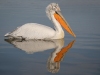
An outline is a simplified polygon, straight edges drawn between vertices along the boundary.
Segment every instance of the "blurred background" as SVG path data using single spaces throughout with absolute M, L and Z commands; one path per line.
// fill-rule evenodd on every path
M 38 52 L 32 54 L 28 54 L 20 49 L 15 47 L 4 40 L 5 39 L 4 35 L 8 32 L 12 31 L 13 30 L 17 27 L 22 25 L 26 23 L 38 23 L 43 24 L 49 26 L 53 28 L 54 26 L 51 21 L 50 21 L 46 15 L 45 10 L 46 6 L 51 3 L 54 2 L 58 3 L 61 9 L 61 11 L 63 15 L 68 22 L 71 27 L 75 33 L 76 34 L 76 38 L 74 38 L 71 36 L 66 32 L 65 33 L 64 43 L 64 47 L 68 45 L 71 41 L 75 40 L 75 42 L 72 48 L 64 55 L 64 59 L 60 62 L 60 68 L 59 72 L 55 73 L 58 75 L 62 75 L 66 74 L 71 75 L 79 75 L 77 74 L 86 75 L 100 75 L 100 0 L 0 0 L 0 75 L 7 75 L 7 74 L 11 75 L 15 74 L 16 75 L 28 75 L 26 74 L 35 75 L 52 75 L 52 73 L 47 70 L 47 61 L 49 57 L 55 49 L 47 49 L 46 51 Z

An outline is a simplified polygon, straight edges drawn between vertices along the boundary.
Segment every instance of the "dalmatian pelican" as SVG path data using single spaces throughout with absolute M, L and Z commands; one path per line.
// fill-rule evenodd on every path
M 46 13 L 48 17 L 53 23 L 54 24 L 54 28 L 52 28 L 48 26 L 36 23 L 27 23 L 19 27 L 13 31 L 11 32 L 7 32 L 9 33 L 5 34 L 5 37 L 15 38 L 30 39 L 60 39 L 64 38 L 64 32 L 62 28 L 63 27 L 68 33 L 74 37 L 76 37 L 76 36 L 67 22 L 63 16 L 62 16 L 60 8 L 58 4 L 56 3 L 50 3 L 46 8 Z

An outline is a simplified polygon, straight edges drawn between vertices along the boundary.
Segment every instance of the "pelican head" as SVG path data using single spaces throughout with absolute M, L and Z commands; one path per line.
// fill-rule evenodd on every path
M 49 19 L 51 20 L 51 15 L 52 15 L 58 11 L 61 11 L 59 5 L 56 3 L 53 3 L 49 4 L 46 8 L 46 13 Z
M 76 36 L 72 30 L 69 25 L 65 19 L 62 15 L 60 11 L 61 11 L 59 5 L 56 3 L 53 3 L 49 4 L 46 8 L 46 13 L 49 19 L 52 20 L 52 16 L 54 16 L 54 17 L 59 24 L 70 34 L 75 37 L 76 37 Z

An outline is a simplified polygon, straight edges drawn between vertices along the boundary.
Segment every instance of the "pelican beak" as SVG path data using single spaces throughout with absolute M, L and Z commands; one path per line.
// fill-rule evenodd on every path
M 76 36 L 69 25 L 60 12 L 56 11 L 56 13 L 54 13 L 54 16 L 55 18 L 66 31 L 74 37 L 76 37 Z

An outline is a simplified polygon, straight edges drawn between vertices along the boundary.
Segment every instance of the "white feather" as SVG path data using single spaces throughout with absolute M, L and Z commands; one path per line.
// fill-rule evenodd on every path
M 12 32 L 10 33 L 5 34 L 5 36 L 15 37 L 16 38 L 21 37 L 27 39 L 48 39 L 52 38 L 55 34 L 55 31 L 50 27 L 43 25 L 35 23 L 29 23 L 25 24 L 21 26 Z

